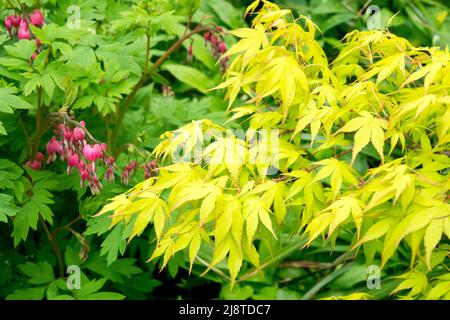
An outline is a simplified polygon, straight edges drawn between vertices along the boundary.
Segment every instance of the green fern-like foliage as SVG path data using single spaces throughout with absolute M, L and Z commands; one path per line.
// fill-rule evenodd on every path
M 242 120 L 244 134 L 232 133 L 208 120 L 193 122 L 175 131 L 166 133 L 153 153 L 170 164 L 159 169 L 159 175 L 143 182 L 105 206 L 100 214 L 112 213 L 112 225 L 125 221 L 130 227 L 129 238 L 138 237 L 149 224 L 154 225 L 157 243 L 151 259 L 161 258 L 163 268 L 178 251 L 185 251 L 192 267 L 203 245 L 210 245 L 214 248 L 207 271 L 226 259 L 231 283 L 242 280 L 242 267 L 250 265 L 262 273 L 267 265 L 260 262 L 259 243 L 269 246 L 289 234 L 300 234 L 299 246 L 305 248 L 313 242 L 322 241 L 333 245 L 338 241 L 349 242 L 352 254 L 365 256 L 367 263 L 381 258 L 381 268 L 386 267 L 399 250 L 407 254 L 411 267 L 398 277 L 402 280 L 393 293 L 409 298 L 450 299 L 450 280 L 447 267 L 449 251 L 450 223 L 449 187 L 450 55 L 447 49 L 413 47 L 407 40 L 385 31 L 352 32 L 345 37 L 343 48 L 334 60 L 330 62 L 316 40 L 317 27 L 306 16 L 295 20 L 290 12 L 266 1 L 255 1 L 245 12 L 253 15 L 253 27 L 232 31 L 241 40 L 225 54 L 233 59 L 222 83 L 215 89 L 225 89 L 233 120 Z

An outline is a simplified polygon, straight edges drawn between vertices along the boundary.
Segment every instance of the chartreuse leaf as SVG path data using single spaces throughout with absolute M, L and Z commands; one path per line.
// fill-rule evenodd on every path
M 362 112 L 360 117 L 355 118 L 351 120 L 336 132 L 352 132 L 356 131 L 354 138 L 354 144 L 352 156 L 352 165 L 355 160 L 358 153 L 370 142 L 372 143 L 377 152 L 380 156 L 381 160 L 384 161 L 384 154 L 383 150 L 384 142 L 384 130 L 382 130 L 387 128 L 387 124 L 386 120 L 378 118 L 374 118 L 370 113 L 366 112 Z
M 431 269 L 431 268 L 430 264 L 431 254 L 433 250 L 439 242 L 443 234 L 444 219 L 434 219 L 436 220 L 432 220 L 426 229 L 424 239 L 424 243 L 426 255 L 426 260 L 428 268 Z

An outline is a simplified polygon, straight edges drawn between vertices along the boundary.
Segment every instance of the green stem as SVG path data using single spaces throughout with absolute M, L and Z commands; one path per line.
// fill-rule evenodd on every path
M 32 140 L 29 133 L 27 128 L 20 114 L 18 116 L 18 121 L 19 125 L 21 128 L 24 134 L 29 151 L 32 147 Z
M 307 292 L 302 298 L 302 300 L 309 300 L 313 298 L 321 289 L 329 283 L 331 282 L 344 273 L 351 269 L 354 265 L 354 263 L 352 262 L 340 268 L 334 270 L 333 272 L 322 279 Z
M 64 263 L 61 251 L 59 246 L 55 238 L 55 235 L 52 233 L 50 231 L 46 224 L 46 223 L 40 216 L 40 221 L 44 229 L 48 239 L 52 247 L 57 259 L 58 264 L 59 276 L 61 278 L 63 278 L 65 273 L 64 270 Z
M 42 88 L 40 85 L 37 89 L 37 103 L 36 124 L 36 131 L 32 140 L 32 143 L 30 153 L 30 161 L 34 160 L 39 147 L 41 138 L 43 134 L 43 132 L 42 128 L 44 127 L 42 124 Z
M 307 239 L 305 237 L 304 239 L 300 239 L 292 244 L 287 246 L 281 250 L 274 256 L 268 259 L 264 262 L 261 264 L 260 268 L 255 268 L 246 273 L 239 278 L 236 282 L 241 282 L 246 280 L 256 275 L 256 274 L 264 269 L 269 266 L 289 256 L 293 252 L 305 245 Z

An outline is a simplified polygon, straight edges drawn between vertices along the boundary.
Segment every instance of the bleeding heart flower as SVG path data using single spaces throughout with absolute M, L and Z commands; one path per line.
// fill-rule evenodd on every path
M 129 179 L 129 172 L 126 170 L 125 169 L 122 173 L 121 179 L 123 184 L 128 185 Z
M 73 130 L 73 134 L 72 137 L 74 141 L 81 141 L 85 139 L 85 134 L 84 130 L 78 127 L 77 127 Z
M 107 152 L 107 150 L 108 148 L 106 143 L 102 143 L 101 146 L 101 148 L 103 152 Z
M 16 16 L 10 16 L 11 21 L 13 26 L 15 27 L 19 27 L 20 23 L 22 19 L 21 16 L 20 16 L 14 15 Z
M 4 24 L 8 32 L 10 32 L 12 28 L 13 24 L 12 25 L 12 20 L 11 16 L 7 16 L 5 19 Z
M 112 168 L 110 166 L 106 171 L 105 175 L 105 179 L 109 182 L 113 182 L 114 180 L 114 173 Z
M 208 41 L 210 37 L 211 33 L 210 35 L 210 32 L 205 32 L 203 36 L 205 41 Z
M 50 156 L 51 155 L 64 152 L 61 144 L 56 138 L 57 137 L 52 137 L 52 139 L 48 142 L 46 146 L 47 152 Z
M 44 22 L 44 16 L 42 12 L 38 9 L 37 8 L 34 12 L 29 15 L 30 20 L 33 25 L 39 27 L 43 26 Z
M 39 152 L 37 152 L 36 157 L 35 157 L 37 161 L 43 162 L 42 161 L 44 160 L 45 156 L 44 157 L 43 153 Z
M 86 144 L 83 149 L 83 155 L 90 161 L 95 162 L 102 154 L 102 149 L 100 145 L 98 144 L 93 145 Z
M 37 38 L 35 39 L 36 45 L 38 48 L 41 46 L 41 42 L 39 38 Z
M 31 61 L 34 61 L 37 55 L 36 51 L 35 53 L 34 51 L 33 54 L 31 56 Z
M 68 166 L 72 168 L 73 167 L 78 166 L 79 161 L 79 157 L 77 153 L 73 152 L 74 153 L 69 154 L 67 161 L 68 162 Z
M 32 168 L 34 170 L 40 170 L 42 167 L 42 165 L 40 161 L 36 160 L 35 160 L 31 163 L 30 168 Z
M 22 40 L 26 39 L 30 39 L 30 33 L 29 29 L 25 28 L 20 28 L 18 34 L 18 38 Z
M 219 46 L 219 50 L 222 54 L 226 52 L 227 51 L 227 47 L 225 43 L 224 42 L 220 42 Z
M 77 167 L 80 173 L 85 170 L 86 166 L 84 162 L 83 161 L 79 161 Z
M 21 29 L 28 29 L 28 20 L 23 18 L 22 18 L 20 22 L 19 27 Z

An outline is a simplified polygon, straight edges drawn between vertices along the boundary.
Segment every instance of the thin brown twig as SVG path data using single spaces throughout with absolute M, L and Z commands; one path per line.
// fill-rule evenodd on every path
M 73 220 L 67 224 L 63 226 L 61 226 L 57 228 L 52 231 L 52 235 L 54 236 L 61 231 L 65 229 L 66 229 L 70 228 L 73 224 L 82 219 L 82 216 L 80 215 Z

